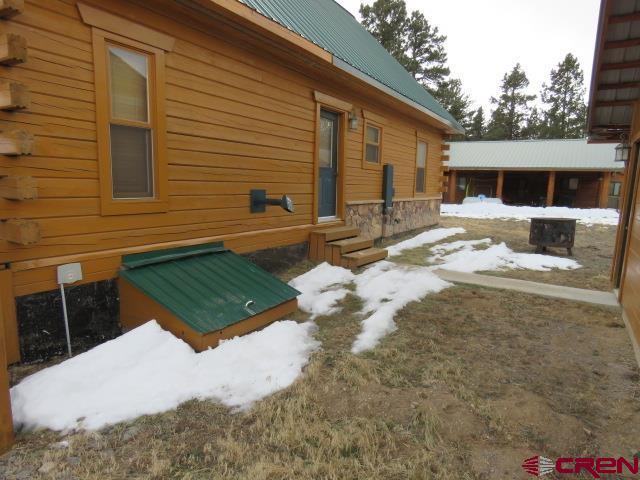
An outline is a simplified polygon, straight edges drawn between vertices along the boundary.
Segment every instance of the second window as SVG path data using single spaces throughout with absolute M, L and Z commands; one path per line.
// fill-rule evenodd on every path
M 425 193 L 426 185 L 426 173 L 427 151 L 427 146 L 426 142 L 418 140 L 417 144 L 416 167 L 416 176 L 415 193 Z

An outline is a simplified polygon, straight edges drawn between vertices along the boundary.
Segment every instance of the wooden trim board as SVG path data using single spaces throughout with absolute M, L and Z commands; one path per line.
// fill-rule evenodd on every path
M 87 24 L 97 28 L 117 34 L 161 49 L 167 51 L 172 51 L 176 40 L 172 37 L 121 17 L 82 3 L 78 3 L 77 6 L 83 21 Z
M 8 269 L 0 270 L 0 322 L 1 330 L 0 334 L 4 340 L 4 347 L 6 358 L 5 363 L 0 362 L 0 370 L 6 365 L 16 363 L 20 361 L 20 351 L 17 320 L 15 301 L 13 293 L 13 278 L 12 271 Z
M 314 97 L 315 101 L 324 105 L 338 109 L 342 111 L 346 111 L 350 112 L 353 108 L 352 104 L 348 102 L 318 91 L 314 91 Z
M 93 29 L 92 34 L 96 91 L 96 124 L 98 144 L 100 195 L 101 211 L 102 215 L 119 215 L 164 212 L 168 211 L 168 177 L 167 136 L 165 104 L 165 59 L 163 50 L 105 31 Z M 148 96 L 153 148 L 154 197 L 145 199 L 114 199 L 112 192 L 111 148 L 109 131 L 112 123 L 111 104 L 109 96 L 109 79 L 107 50 L 110 45 L 121 46 L 147 55 L 150 61 L 149 88 Z
M 6 357 L 4 349 L 4 342 L 0 334 L 0 455 L 10 449 L 14 441 L 14 435 L 9 386 L 9 377 L 6 365 Z
M 346 177 L 347 127 L 349 113 L 352 109 L 351 104 L 339 101 L 335 102 L 336 98 L 314 92 L 314 97 L 316 101 L 315 129 L 314 134 L 313 169 L 313 193 L 312 220 L 313 224 L 319 224 L 318 212 L 319 210 L 319 171 L 320 119 L 322 110 L 330 111 L 339 115 L 339 130 L 338 135 L 339 139 L 338 152 L 338 180 L 337 184 L 336 217 L 337 221 L 344 219 L 346 206 L 344 200 L 345 197 L 344 192 Z M 327 100 L 331 103 L 322 103 L 321 99 Z M 342 108 L 338 107 L 340 103 Z

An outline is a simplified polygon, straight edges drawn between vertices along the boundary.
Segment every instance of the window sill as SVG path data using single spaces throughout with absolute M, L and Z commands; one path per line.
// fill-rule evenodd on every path
M 380 163 L 374 163 L 363 160 L 362 164 L 362 168 L 368 170 L 381 170 L 382 168 L 382 164 Z

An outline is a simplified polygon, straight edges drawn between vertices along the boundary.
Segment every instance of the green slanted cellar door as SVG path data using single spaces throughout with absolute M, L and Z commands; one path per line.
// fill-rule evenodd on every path
M 220 340 L 244 334 L 260 328 L 297 310 L 298 291 L 241 256 L 224 247 L 221 242 L 196 246 L 176 248 L 124 256 L 119 278 L 121 323 L 125 329 L 132 329 L 154 318 L 163 327 L 183 339 L 198 351 L 217 346 Z

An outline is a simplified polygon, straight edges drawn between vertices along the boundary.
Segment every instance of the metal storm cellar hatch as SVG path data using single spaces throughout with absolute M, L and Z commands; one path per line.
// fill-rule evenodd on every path
M 121 323 L 125 329 L 134 328 L 154 318 L 160 325 L 188 343 L 197 351 L 217 346 L 219 341 L 248 333 L 296 311 L 298 291 L 239 255 L 225 248 L 221 242 L 124 256 L 119 278 Z

